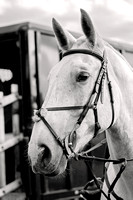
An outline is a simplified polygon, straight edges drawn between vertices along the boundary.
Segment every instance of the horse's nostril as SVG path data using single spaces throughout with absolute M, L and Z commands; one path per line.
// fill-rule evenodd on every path
M 51 152 L 49 148 L 45 145 L 42 145 L 40 146 L 41 150 L 40 154 L 41 160 L 42 164 L 43 162 L 44 167 L 48 165 L 51 159 Z

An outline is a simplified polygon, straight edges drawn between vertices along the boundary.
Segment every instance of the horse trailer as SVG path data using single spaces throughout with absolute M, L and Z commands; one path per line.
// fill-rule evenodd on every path
M 33 125 L 32 117 L 33 115 L 33 110 L 39 109 L 45 98 L 48 85 L 47 78 L 50 70 L 61 58 L 61 52 L 58 48 L 51 28 L 27 22 L 0 28 L 0 123 L 2 124 L 0 130 L 0 200 L 9 199 L 14 199 L 10 196 L 16 195 L 15 199 L 39 200 L 72 199 L 80 199 L 79 192 L 86 183 L 87 181 L 91 180 L 91 174 L 88 168 L 88 163 L 92 167 L 97 177 L 103 177 L 104 173 L 104 165 L 99 163 L 96 161 L 90 163 L 86 162 L 73 160 L 68 163 L 66 174 L 56 178 L 50 178 L 39 174 L 37 175 L 33 174 L 29 165 L 27 155 L 27 147 Z M 133 67 L 133 46 L 109 40 L 106 40 L 124 56 Z M 103 157 L 107 156 L 107 146 L 106 144 L 93 152 L 93 155 Z M 99 194 L 94 196 L 90 194 L 90 199 L 99 199 Z M 73 33 L 77 38 L 81 34 Z M 24 194 L 22 198 L 20 198 L 20 193 Z

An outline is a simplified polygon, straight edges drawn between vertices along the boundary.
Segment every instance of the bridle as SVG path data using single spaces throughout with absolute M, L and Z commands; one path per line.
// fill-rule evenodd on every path
M 128 159 L 123 158 L 116 160 L 106 159 L 87 155 L 91 151 L 90 149 L 86 151 L 79 153 L 75 153 L 74 150 L 74 144 L 76 140 L 76 132 L 77 130 L 80 126 L 87 114 L 90 109 L 94 110 L 93 111 L 95 123 L 93 124 L 95 125 L 94 136 L 92 137 L 96 137 L 98 133 L 101 128 L 98 118 L 98 114 L 97 107 L 100 95 L 101 97 L 101 103 L 103 103 L 104 91 L 104 86 L 105 78 L 107 81 L 112 111 L 112 117 L 111 122 L 108 128 L 108 129 L 113 125 L 115 112 L 114 111 L 114 101 L 111 82 L 109 79 L 108 71 L 107 66 L 108 62 L 107 60 L 107 56 L 105 50 L 103 53 L 103 57 L 98 53 L 94 51 L 85 49 L 73 49 L 68 51 L 67 51 L 63 54 L 62 58 L 63 57 L 73 54 L 85 54 L 90 55 L 95 57 L 101 61 L 101 67 L 97 78 L 91 95 L 87 102 L 84 106 L 76 106 L 58 107 L 54 107 L 46 108 L 47 111 L 56 111 L 73 110 L 77 110 L 81 109 L 82 111 L 77 121 L 69 135 L 67 136 L 63 139 L 60 138 L 45 118 L 45 117 L 41 115 L 41 111 L 43 108 L 39 109 L 36 113 L 40 120 L 42 120 L 45 125 L 49 130 L 55 139 L 62 149 L 67 158 L 73 157 L 77 159 L 90 160 L 96 160 L 102 162 L 111 162 L 114 164 L 121 164 L 120 170 L 119 171 L 111 185 L 107 184 L 108 185 L 108 195 L 105 194 L 100 185 L 98 180 L 95 176 L 91 169 L 90 168 L 92 175 L 93 179 L 97 187 L 105 197 L 107 200 L 111 200 L 110 198 L 110 194 L 111 194 L 117 199 L 121 200 L 123 199 L 116 194 L 115 194 L 114 190 L 113 190 L 116 184 L 116 183 L 125 169 L 128 161 L 133 161 L 133 159 Z M 87 193 L 87 187 L 89 183 L 89 181 L 84 188 L 83 192 L 80 191 L 80 194 Z
M 96 137 L 101 127 L 99 122 L 98 119 L 98 114 L 97 107 L 100 95 L 101 95 L 101 101 L 103 104 L 104 88 L 104 82 L 106 77 L 107 79 L 109 92 L 111 105 L 112 109 L 112 119 L 109 128 L 111 127 L 114 121 L 114 103 L 112 89 L 111 82 L 109 79 L 107 67 L 107 57 L 105 52 L 104 50 L 103 57 L 98 53 L 94 51 L 86 49 L 73 49 L 68 51 L 67 51 L 63 54 L 62 58 L 63 57 L 73 54 L 85 54 L 90 55 L 95 57 L 101 61 L 101 67 L 97 78 L 91 95 L 87 102 L 84 106 L 76 106 L 58 107 L 54 107 L 46 108 L 48 112 L 49 111 L 56 111 L 73 110 L 77 110 L 81 109 L 82 111 L 73 129 L 67 137 L 62 140 L 47 121 L 44 116 L 41 115 L 41 110 L 42 108 L 38 110 L 37 115 L 43 122 L 47 127 L 56 140 L 63 150 L 63 151 L 67 158 L 76 155 L 74 152 L 74 143 L 76 139 L 76 131 L 80 126 L 87 114 L 90 109 L 92 109 L 94 114 L 95 125 L 94 136 L 92 137 Z

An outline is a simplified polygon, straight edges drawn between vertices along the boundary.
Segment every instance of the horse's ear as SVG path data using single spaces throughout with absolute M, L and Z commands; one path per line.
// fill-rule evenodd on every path
M 58 43 L 60 48 L 64 51 L 69 50 L 75 42 L 76 40 L 68 31 L 64 30 L 58 22 L 53 18 L 52 21 L 53 29 Z
M 89 44 L 90 42 L 92 46 L 95 46 L 96 40 L 96 35 L 94 27 L 92 22 L 91 19 L 87 13 L 87 12 L 82 9 L 80 9 L 81 13 L 81 23 L 83 31 L 89 42 Z

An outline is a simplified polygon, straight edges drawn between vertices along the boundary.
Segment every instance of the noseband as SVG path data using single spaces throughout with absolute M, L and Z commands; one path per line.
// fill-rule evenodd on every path
M 103 102 L 104 83 L 106 77 L 107 79 L 109 92 L 111 105 L 112 109 L 112 118 L 109 128 L 112 126 L 114 119 L 114 103 L 112 89 L 111 82 L 109 79 L 107 68 L 107 57 L 105 51 L 104 52 L 103 57 L 99 54 L 96 52 L 90 50 L 84 49 L 73 49 L 64 53 L 62 57 L 64 57 L 73 54 L 85 54 L 90 55 L 95 57 L 101 61 L 101 67 L 97 78 L 94 86 L 93 91 L 89 99 L 85 105 L 83 106 L 76 106 L 58 107 L 54 107 L 46 108 L 48 112 L 49 111 L 56 111 L 73 110 L 77 110 L 81 109 L 82 111 L 73 129 L 67 137 L 63 139 L 60 138 L 51 126 L 47 121 L 44 116 L 41 115 L 41 109 L 43 109 L 44 108 L 39 109 L 36 114 L 43 122 L 49 130 L 56 140 L 63 150 L 63 151 L 67 158 L 73 154 L 74 152 L 74 143 L 76 139 L 76 131 L 79 127 L 90 109 L 92 109 L 94 114 L 95 124 L 94 137 L 96 137 L 101 127 L 99 123 L 98 118 L 97 105 L 99 100 L 100 94 L 101 96 L 101 100 L 102 104 Z

